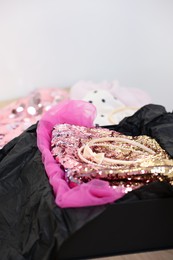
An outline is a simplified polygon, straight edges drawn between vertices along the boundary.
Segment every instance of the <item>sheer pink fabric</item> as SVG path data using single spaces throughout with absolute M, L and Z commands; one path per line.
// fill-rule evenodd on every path
M 97 180 L 93 180 L 87 183 L 82 184 L 73 188 L 70 188 L 64 178 L 64 172 L 61 168 L 61 166 L 53 157 L 50 148 L 52 131 L 55 124 L 60 124 L 65 123 L 89 127 L 93 126 L 93 122 L 95 118 L 96 114 L 96 110 L 94 106 L 88 102 L 76 100 L 68 100 L 70 101 L 65 101 L 53 107 L 47 112 L 42 117 L 38 124 L 37 131 L 37 141 L 38 147 L 42 154 L 42 158 L 49 181 L 52 186 L 55 196 L 55 200 L 57 204 L 61 207 L 73 207 L 92 206 L 104 204 L 111 203 L 120 198 L 125 194 L 125 188 L 119 187 L 112 189 L 107 181 Z
M 71 86 L 70 91 L 70 99 L 78 99 L 83 100 L 85 96 L 86 97 L 89 92 L 96 90 L 104 90 L 110 93 L 116 100 L 121 102 L 126 106 L 131 106 L 140 107 L 145 105 L 151 102 L 151 98 L 149 94 L 143 90 L 139 88 L 126 87 L 120 86 L 120 83 L 116 80 L 115 80 L 111 82 L 104 81 L 99 83 L 96 83 L 92 81 L 80 81 Z

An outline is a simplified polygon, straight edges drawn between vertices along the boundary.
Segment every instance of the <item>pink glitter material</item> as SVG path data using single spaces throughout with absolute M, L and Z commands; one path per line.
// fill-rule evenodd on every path
M 122 186 L 131 190 L 141 186 L 147 183 L 163 179 L 167 180 L 169 179 L 165 176 L 159 174 L 162 172 L 161 168 L 166 169 L 165 161 L 161 162 L 162 159 L 168 159 L 167 164 L 168 171 L 172 166 L 173 161 L 169 159 L 166 153 L 155 140 L 147 136 L 137 136 L 135 137 L 122 135 L 118 132 L 98 127 L 89 128 L 85 127 L 66 124 L 59 124 L 54 127 L 52 134 L 51 147 L 52 145 L 52 153 L 56 160 L 65 168 L 65 176 L 70 186 L 71 187 L 91 181 L 93 179 L 107 180 L 112 188 L 116 188 L 116 186 Z M 159 166 L 157 169 L 158 162 L 159 160 Z
M 57 104 L 61 101 L 68 98 L 68 91 L 56 88 L 41 88 L 37 89 L 24 98 L 20 98 L 5 107 L 0 109 L 0 150 L 8 142 L 20 134 L 30 126 L 38 121 L 44 113 L 50 109 L 53 106 Z

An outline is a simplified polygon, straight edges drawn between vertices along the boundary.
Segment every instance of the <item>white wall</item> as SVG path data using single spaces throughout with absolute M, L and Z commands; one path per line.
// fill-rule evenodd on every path
M 0 90 L 1 88 L 0 100 L 5 99 L 12 98 L 27 94 L 36 87 L 60 87 L 69 86 L 75 83 L 79 80 L 92 80 L 98 82 L 105 80 L 110 81 L 119 79 L 120 85 L 125 86 L 141 88 L 147 91 L 151 96 L 154 103 L 162 104 L 169 110 L 173 109 L 173 0 L 0 0 Z

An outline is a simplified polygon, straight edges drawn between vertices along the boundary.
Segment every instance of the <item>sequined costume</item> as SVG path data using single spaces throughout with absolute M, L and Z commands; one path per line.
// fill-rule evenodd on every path
M 135 188 L 154 181 L 166 181 L 171 182 L 173 175 L 173 161 L 154 139 L 144 135 L 135 137 L 123 135 L 118 132 L 98 127 L 86 128 L 88 127 L 78 126 L 67 124 L 59 124 L 54 127 L 52 134 L 51 147 L 52 145 L 52 153 L 58 162 L 64 167 L 66 174 L 66 178 L 71 187 L 75 186 L 84 182 L 85 183 L 95 178 L 103 180 L 107 180 L 112 187 L 119 185 L 126 187 L 127 192 Z

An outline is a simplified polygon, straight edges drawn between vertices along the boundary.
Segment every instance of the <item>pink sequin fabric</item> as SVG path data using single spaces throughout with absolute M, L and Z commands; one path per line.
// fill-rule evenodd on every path
M 112 188 L 113 187 L 120 185 L 126 188 L 127 192 L 142 185 L 159 180 L 168 180 L 167 176 L 161 175 L 159 174 L 164 171 L 170 171 L 172 169 L 173 161 L 169 159 L 166 153 L 155 140 L 147 136 L 137 136 L 135 137 L 123 135 L 117 132 L 102 128 L 90 128 L 66 124 L 59 124 L 54 127 L 52 134 L 51 147 L 52 145 L 52 153 L 55 158 L 64 167 L 66 174 L 66 179 L 71 187 L 96 179 L 107 180 Z
M 0 149 L 8 142 L 20 134 L 30 126 L 38 121 L 44 113 L 50 109 L 53 106 L 57 104 L 61 101 L 68 98 L 68 93 L 66 90 L 55 88 L 41 88 L 35 90 L 27 96 L 23 98 L 20 98 L 14 102 L 11 103 L 0 110 Z

